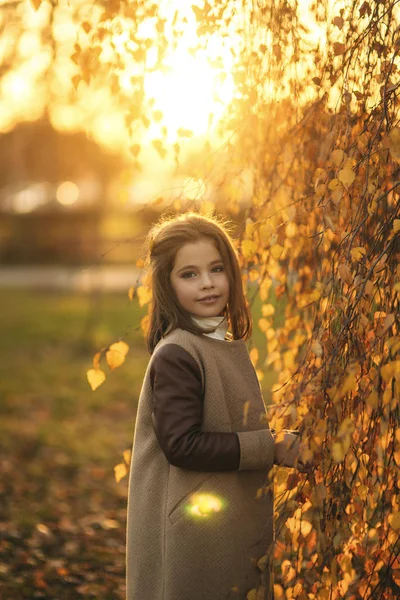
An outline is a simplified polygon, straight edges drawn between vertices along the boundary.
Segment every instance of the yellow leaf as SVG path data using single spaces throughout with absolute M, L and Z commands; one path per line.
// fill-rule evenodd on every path
M 344 382 L 341 388 L 340 387 L 341 396 L 343 396 L 350 391 L 353 391 L 356 387 L 356 378 L 354 373 L 350 372 L 346 377 Z
M 274 232 L 274 229 L 272 225 L 265 223 L 260 226 L 259 231 L 260 239 L 262 240 L 266 240 L 270 238 Z
M 315 301 L 319 300 L 321 293 L 316 287 L 313 291 L 308 294 L 304 294 L 299 296 L 297 301 L 298 305 L 299 308 L 303 308 Z
M 274 596 L 275 600 L 284 600 L 286 597 L 283 590 L 282 586 L 278 584 L 274 584 L 274 593 L 273 598 Z
M 297 235 L 298 231 L 298 228 L 295 222 L 291 221 L 292 222 L 289 222 L 285 229 L 285 233 L 288 238 L 293 238 Z
M 87 378 L 90 385 L 93 391 L 97 389 L 105 380 L 106 378 L 105 373 L 100 369 L 91 369 L 87 371 Z
M 363 247 L 356 247 L 351 250 L 351 254 L 353 261 L 360 261 L 362 257 L 362 256 L 366 254 L 366 249 Z
M 183 128 L 179 128 L 177 131 L 178 136 L 183 137 L 189 138 L 193 136 L 193 131 Z
M 345 46 L 344 44 L 339 42 L 335 42 L 333 45 L 334 52 L 335 56 L 344 54 L 345 52 Z
M 278 260 L 282 254 L 283 248 L 280 244 L 274 244 L 270 249 L 271 255 L 272 255 L 274 259 Z
M 322 506 L 323 502 L 327 495 L 327 491 L 325 486 L 323 482 L 320 482 L 314 486 L 314 491 L 316 499 L 316 502 L 318 506 Z
M 385 383 L 388 383 L 392 377 L 393 377 L 398 373 L 400 372 L 400 360 L 396 360 L 398 361 L 392 361 L 381 367 L 381 376 Z
M 328 185 L 329 190 L 333 191 L 337 189 L 340 184 L 339 180 L 335 178 L 336 179 L 331 180 Z
M 396 127 L 390 132 L 389 137 L 390 142 L 389 143 L 391 156 L 398 162 L 400 162 L 400 128 Z
M 329 228 L 331 229 L 333 233 L 336 233 L 336 228 L 332 220 L 329 216 L 325 215 L 324 218 L 324 220 Z
M 111 369 L 113 369 L 121 365 L 125 360 L 126 355 L 129 350 L 129 346 L 123 341 L 120 341 L 111 345 L 110 345 L 109 349 L 106 353 L 106 359 L 108 364 Z
M 71 78 L 71 81 L 74 87 L 75 91 L 77 91 L 78 86 L 80 82 L 82 79 L 80 75 L 76 75 Z
M 399 531 L 400 529 L 400 512 L 394 512 L 396 513 L 392 513 L 388 516 L 388 520 L 391 526 L 395 531 Z
M 347 554 L 342 555 L 339 560 L 340 566 L 343 572 L 348 574 L 350 575 L 352 571 L 352 557 Z
M 369 406 L 373 409 L 375 409 L 378 405 L 378 401 L 379 399 L 376 390 L 372 390 L 368 397 L 367 395 L 366 401 Z
M 351 270 L 349 268 L 346 264 L 343 263 L 339 265 L 338 270 L 340 278 L 344 281 L 349 284 L 352 283 L 353 279 Z
M 341 30 L 343 27 L 344 23 L 344 19 L 341 17 L 336 16 L 333 20 L 333 24 Z
M 346 168 L 346 169 L 341 170 L 338 175 L 338 179 L 347 187 L 351 185 L 354 181 L 355 177 L 355 173 L 350 169 Z
M 350 434 L 354 431 L 355 427 L 353 420 L 349 417 L 346 417 L 341 424 L 338 432 L 338 436 L 341 437 L 346 436 L 344 435 Z
M 114 473 L 116 482 L 119 483 L 120 480 L 127 475 L 127 469 L 125 464 L 121 463 L 114 466 Z
M 331 152 L 330 159 L 335 166 L 339 167 L 343 161 L 345 157 L 347 157 L 343 150 L 339 149 L 335 149 L 332 153 Z
M 263 317 L 267 317 L 272 316 L 275 312 L 275 307 L 271 304 L 265 304 L 263 305 L 262 306 L 262 313 Z
M 275 351 L 270 354 L 268 354 L 267 358 L 265 361 L 265 366 L 268 366 L 276 361 L 280 358 L 280 353 L 277 351 Z
M 312 525 L 310 522 L 305 520 L 301 520 L 300 527 L 300 532 L 302 536 L 307 537 L 311 531 L 312 529 Z
M 326 185 L 324 184 L 320 184 L 316 187 L 315 192 L 315 194 L 317 198 L 322 198 L 326 191 Z
M 251 269 L 249 273 L 249 278 L 251 282 L 257 281 L 258 280 L 260 276 L 259 272 L 255 269 Z
M 34 9 L 37 11 L 40 6 L 42 2 L 42 0 L 31 0 L 31 3 Z
M 356 488 L 358 497 L 359 497 L 363 500 L 365 500 L 367 498 L 369 489 L 368 488 L 367 486 L 362 484 Z
M 245 233 L 248 238 L 251 238 L 259 225 L 259 223 L 257 222 L 252 222 L 250 219 L 248 223 L 246 223 Z
M 338 207 L 342 199 L 343 195 L 343 188 L 341 185 L 336 188 L 336 189 L 332 191 L 332 195 L 331 197 L 332 201 L 336 207 Z
M 388 254 L 384 253 L 374 267 L 374 271 L 378 272 L 382 270 L 383 269 L 387 259 L 387 255 Z
M 241 247 L 242 251 L 242 255 L 246 258 L 250 258 L 256 253 L 257 249 L 257 244 L 255 241 L 249 240 L 244 240 L 242 243 Z
M 259 356 L 259 352 L 257 347 L 253 347 L 249 354 L 251 360 L 253 364 L 253 366 L 256 366 Z
M 133 300 L 135 292 L 135 288 L 134 287 L 130 287 L 128 291 L 128 296 L 131 302 Z
M 366 284 L 365 285 L 364 292 L 366 295 L 370 295 L 373 292 L 374 284 L 371 280 L 367 280 Z
M 128 449 L 124 451 L 123 454 L 124 459 L 127 464 L 128 465 L 129 465 L 131 460 L 132 450 L 130 449 Z
M 318 357 L 321 357 L 323 353 L 323 350 L 321 345 L 319 341 L 318 340 L 314 340 L 311 347 L 312 352 Z
M 139 304 L 141 307 L 148 303 L 151 299 L 152 296 L 151 291 L 148 287 L 144 286 L 139 286 L 137 289 L 137 294 L 139 302 Z
M 376 334 L 379 337 L 383 337 L 390 327 L 393 325 L 395 318 L 394 314 L 389 314 L 385 316 L 383 320 L 379 320 L 378 322 Z
M 386 343 L 389 349 L 394 356 L 400 349 L 400 336 L 394 336 L 390 338 L 389 338 Z
M 325 420 L 324 419 L 320 419 L 317 423 L 314 428 L 314 434 L 316 438 L 319 443 L 322 443 L 326 435 L 327 428 L 327 424 Z
M 259 328 L 262 332 L 266 332 L 269 328 L 270 325 L 268 320 L 264 318 L 261 319 L 259 319 L 258 324 Z
M 400 231 L 400 219 L 395 219 L 393 222 L 393 228 L 395 233 L 396 233 Z
M 344 460 L 345 454 L 343 446 L 340 442 L 334 442 L 332 448 L 332 452 L 333 460 L 337 463 L 338 463 Z
M 317 599 L 318 600 L 329 600 L 330 596 L 330 594 L 329 590 L 325 587 L 319 590 L 316 597 Z

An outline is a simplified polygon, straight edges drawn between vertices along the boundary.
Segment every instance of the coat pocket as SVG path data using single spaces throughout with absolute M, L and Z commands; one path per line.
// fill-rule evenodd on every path
M 192 513 L 195 519 L 195 511 L 199 509 L 198 504 L 198 499 L 196 499 L 196 494 L 209 494 L 218 501 L 216 494 L 217 494 L 219 479 L 213 472 L 208 477 L 182 497 L 181 499 L 170 512 L 168 516 L 170 522 L 174 524 L 182 518 L 186 513 L 189 517 Z M 211 503 L 210 510 L 212 510 L 212 501 Z M 202 506 L 199 508 L 205 510 Z

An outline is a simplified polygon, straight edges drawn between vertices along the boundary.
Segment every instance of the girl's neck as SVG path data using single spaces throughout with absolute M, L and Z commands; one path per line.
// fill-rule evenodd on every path
M 217 316 L 209 317 L 199 317 L 191 316 L 192 320 L 198 325 L 207 329 L 215 327 L 215 331 L 208 333 L 204 332 L 203 335 L 219 339 L 225 339 L 228 329 L 228 324 L 227 317 L 222 315 Z

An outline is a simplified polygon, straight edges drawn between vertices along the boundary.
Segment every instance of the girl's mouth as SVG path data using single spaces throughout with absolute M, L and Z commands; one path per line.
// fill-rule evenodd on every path
M 220 296 L 212 296 L 199 300 L 199 301 L 203 303 L 210 304 L 216 301 L 219 297 Z

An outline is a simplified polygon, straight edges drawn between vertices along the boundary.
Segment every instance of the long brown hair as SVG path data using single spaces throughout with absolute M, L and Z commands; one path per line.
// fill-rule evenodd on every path
M 245 296 L 237 252 L 229 232 L 230 223 L 216 216 L 207 216 L 194 212 L 189 212 L 177 216 L 163 217 L 151 228 L 146 239 L 146 254 L 145 267 L 147 271 L 146 281 L 150 288 L 152 296 L 149 311 L 149 321 L 146 339 L 148 352 L 152 354 L 156 345 L 165 334 L 177 328 L 182 328 L 198 335 L 215 331 L 215 329 L 202 329 L 192 321 L 191 316 L 181 308 L 170 280 L 170 275 L 173 268 L 176 254 L 183 245 L 195 242 L 205 237 L 213 240 L 223 260 L 229 283 L 229 299 L 223 313 L 227 318 L 234 339 L 248 339 L 252 332 L 252 322 L 247 300 Z

